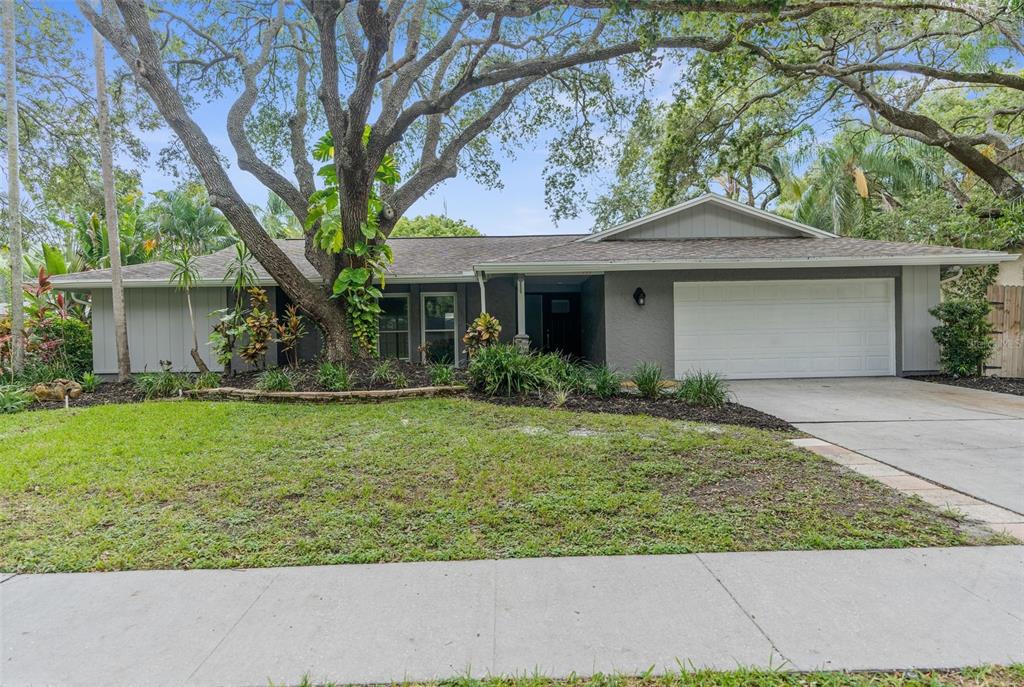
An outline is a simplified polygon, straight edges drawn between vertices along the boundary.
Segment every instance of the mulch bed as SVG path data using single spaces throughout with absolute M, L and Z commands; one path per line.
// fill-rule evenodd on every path
M 743 425 L 766 430 L 795 431 L 792 425 L 776 417 L 736 403 L 728 403 L 720 409 L 692 406 L 667 396 L 658 400 L 650 400 L 627 392 L 608 399 L 571 395 L 562 408 L 571 411 L 633 415 L 648 415 L 674 420 Z M 428 368 L 422 365 L 393 360 L 392 369 L 403 376 L 406 383 L 398 387 L 391 381 L 373 379 L 373 370 L 379 361 L 359 361 L 348 365 L 353 390 L 378 390 L 432 386 Z M 83 394 L 70 402 L 71 407 L 83 407 L 113 403 L 140 402 L 144 399 L 133 383 L 123 384 L 108 382 L 100 385 L 96 392 Z M 491 397 L 479 392 L 471 391 L 464 394 L 470 398 L 505 406 L 551 407 L 550 399 L 545 395 L 532 394 L 509 397 Z M 289 372 L 296 392 L 325 391 L 317 382 L 318 364 L 304 363 Z M 257 389 L 261 372 L 252 371 L 222 376 L 222 386 L 243 389 Z M 49 409 L 64 407 L 62 402 L 35 402 L 30 409 Z M 468 380 L 464 370 L 458 369 L 454 380 L 456 384 L 466 384 Z
M 633 415 L 649 415 L 668 419 L 723 424 L 735 424 L 770 430 L 796 431 L 792 425 L 776 417 L 736 403 L 727 403 L 721 408 L 693 406 L 669 397 L 652 400 L 629 394 L 623 394 L 607 399 L 571 395 L 562 409 L 573 411 Z M 551 407 L 550 399 L 535 395 L 524 395 L 508 397 L 497 396 L 493 397 L 477 392 L 470 392 L 469 396 L 474 399 L 507 406 Z
M 1024 396 L 1024 378 L 981 377 L 969 378 L 956 378 L 946 375 L 931 375 L 927 376 L 914 376 L 910 378 L 915 380 L 983 390 L 1020 396 Z

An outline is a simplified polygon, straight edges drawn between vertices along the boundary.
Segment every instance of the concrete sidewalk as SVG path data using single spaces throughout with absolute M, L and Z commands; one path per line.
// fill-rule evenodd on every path
M 540 673 L 550 676 L 671 669 L 692 665 L 728 669 L 740 666 L 780 666 L 796 669 L 881 669 L 959 666 L 1024 660 L 1024 546 L 939 549 L 753 553 L 507 560 L 213 571 L 156 571 L 12 576 L 0 583 L 0 685 L 240 685 L 293 684 L 306 674 L 315 679 L 357 683 L 468 675 Z

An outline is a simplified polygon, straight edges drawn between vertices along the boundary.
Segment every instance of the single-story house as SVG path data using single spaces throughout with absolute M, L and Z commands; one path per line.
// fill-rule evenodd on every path
M 940 266 L 990 264 L 1013 260 L 1019 256 L 1000 252 L 845 238 L 715 195 L 705 196 L 594 234 L 391 239 L 395 260 L 386 284 L 380 328 L 380 354 L 400 358 L 466 360 L 461 338 L 468 322 L 484 310 L 500 318 L 503 340 L 518 338 L 539 350 L 553 350 L 627 371 L 642 361 L 660 365 L 667 376 L 680 376 L 692 369 L 714 370 L 729 378 L 902 375 L 937 370 L 938 350 L 929 330 L 936 324 L 927 311 L 938 303 Z M 171 360 L 176 368 L 191 370 L 191 333 L 184 295 L 170 284 L 171 265 L 157 262 L 123 268 L 132 368 L 137 371 L 158 369 L 160 360 Z M 55 277 L 56 288 L 92 292 L 95 371 L 105 375 L 116 371 L 109 270 L 98 270 Z M 216 319 L 206 316 L 234 301 L 225 276 L 234 251 L 229 249 L 197 259 L 200 281 L 192 296 L 204 342 Z M 280 240 L 281 247 L 311 279 L 318 275 L 304 257 L 303 240 Z M 256 272 L 279 314 L 289 300 L 261 267 Z M 299 348 L 301 357 L 315 357 L 320 344 L 314 327 Z M 201 353 L 211 369 L 219 369 L 204 343 Z

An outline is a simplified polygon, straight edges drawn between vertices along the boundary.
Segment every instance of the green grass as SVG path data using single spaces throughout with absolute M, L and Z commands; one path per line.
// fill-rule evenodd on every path
M 662 676 L 647 675 L 643 676 L 597 675 L 592 677 L 557 680 L 542 677 L 492 678 L 480 680 L 466 678 L 424 683 L 395 683 L 407 687 L 1018 687 L 1024 684 L 1024 664 L 1014 664 L 1009 666 L 983 666 L 951 671 L 911 671 L 890 673 L 876 672 L 855 673 L 827 672 L 802 673 L 756 670 L 715 671 L 708 670 L 683 671 Z M 305 680 L 299 683 L 302 687 L 312 687 L 315 683 Z M 331 687 L 334 683 L 328 683 L 322 687 Z
M 316 405 L 176 401 L 30 412 L 0 417 L 0 570 L 30 572 L 170 568 L 203 568 L 574 555 L 668 553 L 711 551 L 929 546 L 974 543 L 937 511 L 789 445 L 776 436 L 754 429 L 687 424 L 639 416 L 593 415 L 532 408 L 504 407 L 461 399 L 424 399 L 384 404 Z

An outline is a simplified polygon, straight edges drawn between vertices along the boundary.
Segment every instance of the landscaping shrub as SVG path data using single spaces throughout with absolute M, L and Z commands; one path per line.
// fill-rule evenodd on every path
M 393 378 L 396 373 L 392 359 L 386 358 L 381 360 L 376 364 L 371 372 L 370 379 L 371 385 L 384 385 L 392 382 Z
M 983 373 L 985 362 L 992 353 L 994 343 L 991 337 L 992 327 L 988 320 L 989 304 L 985 301 L 973 299 L 950 299 L 929 310 L 930 314 L 937 318 L 940 324 L 932 329 L 932 335 L 940 347 L 940 364 L 942 371 L 955 377 L 969 377 L 978 376 Z
M 213 371 L 208 371 L 199 374 L 193 379 L 192 386 L 193 389 L 209 389 L 219 387 L 221 383 L 221 374 Z
M 350 390 L 351 384 L 351 377 L 349 371 L 343 364 L 325 361 L 319 366 L 317 380 L 318 384 L 329 390 L 338 392 Z
M 470 356 L 474 355 L 479 349 L 498 342 L 500 333 L 502 328 L 498 319 L 488 313 L 481 313 L 469 326 L 462 339 Z
M 84 373 L 92 371 L 92 338 L 91 329 L 89 324 L 73 317 L 65 318 L 49 318 L 44 325 L 48 331 L 48 335 L 59 342 L 57 350 L 52 362 L 59 361 L 71 375 L 70 378 L 79 379 Z
M 662 368 L 656 364 L 646 363 L 641 363 L 637 365 L 632 374 L 632 380 L 639 394 L 644 397 L 650 399 L 655 399 L 660 398 L 662 382 Z
M 271 368 L 261 373 L 257 381 L 257 389 L 264 391 L 294 391 L 294 384 L 291 377 L 287 371 L 279 368 Z
M 135 375 L 134 382 L 136 387 L 146 400 L 176 396 L 189 387 L 188 381 L 185 375 L 171 371 L 168 365 L 164 365 L 162 370 L 158 372 L 148 372 Z
M 100 383 L 99 379 L 93 372 L 87 372 L 82 375 L 80 383 L 83 391 L 87 393 L 92 393 L 96 391 Z
M 622 381 L 622 375 L 604 365 L 594 367 L 589 370 L 590 382 L 590 388 L 592 392 L 597 398 L 604 399 L 611 398 L 620 392 Z
M 32 397 L 23 386 L 12 384 L 0 385 L 0 414 L 11 414 L 24 410 L 32 400 Z
M 544 386 L 544 379 L 538 375 L 535 356 L 513 344 L 496 344 L 481 349 L 471 358 L 468 370 L 472 382 L 475 387 L 490 395 L 509 395 L 537 390 Z
M 455 371 L 453 366 L 439 363 L 435 363 L 430 365 L 428 369 L 431 384 L 435 386 L 452 386 L 455 382 Z
M 590 388 L 590 377 L 585 366 L 575 363 L 556 353 L 546 353 L 533 356 L 533 366 L 536 374 L 541 381 L 543 386 L 549 389 L 562 389 L 583 394 L 588 393 Z
M 397 389 L 403 389 L 409 386 L 408 378 L 402 371 L 396 371 L 391 375 L 390 384 Z
M 724 407 L 729 395 L 728 383 L 718 373 L 707 371 L 694 371 L 686 374 L 680 382 L 675 394 L 677 399 L 692 405 L 715 408 Z
M 17 383 L 29 387 L 41 383 L 47 383 L 57 379 L 72 379 L 76 376 L 63 360 L 57 359 L 50 362 L 45 362 L 38 360 L 32 360 L 26 363 L 22 370 L 17 376 Z

